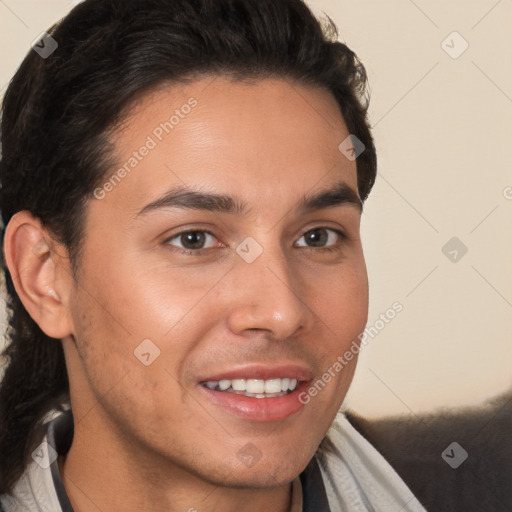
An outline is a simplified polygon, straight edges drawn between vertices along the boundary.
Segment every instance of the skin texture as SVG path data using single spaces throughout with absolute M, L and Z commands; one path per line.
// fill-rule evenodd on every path
M 361 213 L 358 207 L 349 203 L 302 214 L 296 208 L 303 195 L 329 188 L 341 180 L 357 192 L 356 164 L 337 149 L 348 133 L 334 98 L 326 91 L 275 78 L 247 83 L 209 77 L 186 84 L 161 87 L 140 99 L 112 137 L 119 168 L 143 145 L 158 125 L 193 97 L 198 103 L 160 140 L 139 163 L 102 198 L 88 201 L 85 238 L 78 283 L 73 282 L 66 253 L 28 212 L 19 212 L 8 226 L 5 249 L 8 265 L 27 310 L 48 335 L 62 339 L 68 368 L 75 427 L 74 441 L 66 458 L 59 460 L 63 480 L 75 511 L 109 510 L 140 511 L 286 511 L 289 507 L 291 484 L 311 459 L 345 397 L 355 369 L 356 357 L 300 411 L 280 421 L 250 421 L 212 403 L 197 382 L 202 377 L 249 364 L 298 364 L 309 368 L 316 381 L 363 330 L 367 319 L 368 283 L 359 230 Z M 163 207 L 138 216 L 139 211 L 170 188 L 185 185 L 198 190 L 236 196 L 248 204 L 247 215 Z M 200 253 L 182 253 L 184 241 L 176 234 L 191 229 L 210 232 Z M 248 235 L 254 238 L 264 251 L 250 264 L 236 253 L 236 248 Z M 143 365 L 133 352 L 147 338 L 161 351 L 149 366 Z M 249 468 L 237 454 L 251 442 L 262 457 Z M 305 233 L 313 228 L 330 237 L 322 244 L 332 249 L 309 245 Z M 345 240 L 332 230 L 345 232 Z

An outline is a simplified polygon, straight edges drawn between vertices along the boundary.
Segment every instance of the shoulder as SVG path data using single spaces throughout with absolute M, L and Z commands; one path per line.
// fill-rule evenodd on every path
M 349 422 L 344 412 L 340 411 L 337 415 L 316 453 L 316 458 L 320 467 L 328 498 L 332 510 L 378 510 L 382 512 L 391 512 L 399 510 L 403 512 L 426 512 L 420 501 L 392 467 L 367 439 Z
M 348 420 L 384 457 L 428 510 L 440 512 L 458 510 L 472 511 L 491 510 L 496 512 L 512 510 L 512 438 L 511 434 L 512 420 L 512 391 L 480 406 L 453 410 L 421 416 L 394 417 L 372 420 L 364 418 L 349 410 L 345 415 Z
M 17 481 L 11 493 L 0 495 L 0 512 L 23 512 L 35 510 L 42 512 L 55 512 L 61 510 L 55 484 L 55 475 L 58 471 L 57 455 L 68 448 L 72 438 L 72 415 L 69 405 L 62 404 L 45 414 L 40 421 L 41 431 L 43 435 L 42 439 L 32 453 L 31 459 L 22 475 Z

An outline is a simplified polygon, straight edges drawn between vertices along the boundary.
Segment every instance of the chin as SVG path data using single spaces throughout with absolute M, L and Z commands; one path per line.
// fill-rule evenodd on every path
M 242 470 L 238 467 L 234 468 L 226 477 L 217 481 L 212 481 L 212 483 L 233 488 L 246 489 L 267 489 L 274 488 L 289 484 L 300 474 L 303 469 L 301 465 L 301 467 L 288 468 L 284 471 L 276 462 L 276 466 L 272 466 L 268 464 Z M 218 480 L 218 475 L 215 475 L 214 479 Z
M 246 458 L 244 462 L 236 458 L 229 461 L 221 465 L 213 463 L 208 467 L 196 468 L 196 476 L 216 486 L 239 488 L 268 489 L 285 485 L 294 480 L 304 469 L 311 458 L 305 457 L 302 453 L 288 457 L 280 456 L 274 456 L 270 459 L 262 456 L 259 460 L 256 455 L 253 460 Z

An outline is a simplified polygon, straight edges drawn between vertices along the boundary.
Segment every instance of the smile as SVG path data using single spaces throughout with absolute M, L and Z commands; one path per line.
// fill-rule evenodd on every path
M 284 396 L 294 391 L 297 386 L 297 379 L 291 378 L 275 378 L 267 380 L 253 379 L 231 379 L 233 380 L 224 379 L 217 381 L 208 381 L 201 384 L 212 390 L 243 395 L 248 397 L 257 398 L 271 398 Z

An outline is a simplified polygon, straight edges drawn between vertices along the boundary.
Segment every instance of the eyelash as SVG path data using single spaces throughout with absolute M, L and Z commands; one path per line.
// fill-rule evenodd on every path
M 182 254 L 194 256 L 201 256 L 206 251 L 215 247 L 197 249 L 188 249 L 176 247 L 169 243 L 170 241 L 190 233 L 205 233 L 216 238 L 214 234 L 207 230 L 196 229 L 189 229 L 175 234 L 171 237 L 167 238 L 163 243 L 171 248 L 171 250 Z M 328 252 L 339 251 L 341 243 L 349 239 L 343 231 L 332 228 L 323 226 L 313 228 L 309 229 L 303 233 L 299 239 L 303 237 L 310 232 L 318 230 L 323 230 L 333 232 L 339 237 L 339 242 L 331 246 L 323 247 L 306 246 L 303 248 L 311 249 L 322 252 Z

